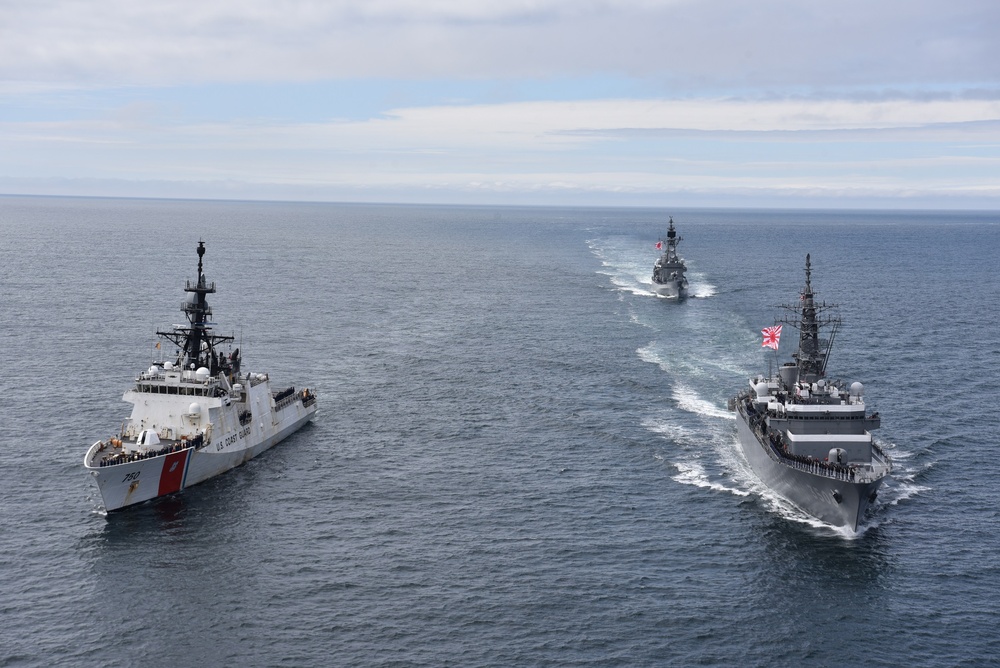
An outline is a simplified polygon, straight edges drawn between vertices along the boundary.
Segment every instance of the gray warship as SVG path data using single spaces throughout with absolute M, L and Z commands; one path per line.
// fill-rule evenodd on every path
M 826 379 L 825 374 L 829 354 L 841 320 L 826 313 L 837 305 L 817 302 L 812 288 L 810 258 L 807 254 L 805 269 L 806 281 L 797 304 L 781 306 L 794 315 L 777 321 L 799 329 L 799 345 L 792 361 L 779 366 L 777 376 L 750 378 L 749 387 L 729 401 L 729 409 L 736 411 L 740 445 L 753 471 L 766 485 L 805 512 L 826 523 L 856 531 L 868 507 L 876 499 L 879 488 L 892 469 L 891 459 L 872 439 L 871 430 L 880 427 L 879 413 L 868 414 L 863 398 L 864 388 L 859 381 L 848 386 L 842 381 Z M 828 340 L 819 339 L 820 329 L 830 327 Z M 776 339 L 769 347 L 778 348 Z
M 671 216 L 666 240 L 661 239 L 657 244 L 657 248 L 663 251 L 661 255 L 654 264 L 652 279 L 655 292 L 661 296 L 676 299 L 683 299 L 687 294 L 688 281 L 685 276 L 686 267 L 684 261 L 677 253 L 677 245 L 683 239 L 677 235 Z

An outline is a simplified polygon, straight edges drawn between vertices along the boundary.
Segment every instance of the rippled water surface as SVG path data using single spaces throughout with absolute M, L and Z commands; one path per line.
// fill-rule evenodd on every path
M 1000 366 L 996 258 L 1000 256 L 1000 218 L 997 214 L 472 208 L 64 199 L 0 197 L 0 388 L 2 395 L 0 582 L 0 666 L 354 665 L 499 666 L 521 665 L 992 666 L 1000 654 L 1000 537 L 995 376 Z M 319 392 L 321 409 L 314 424 L 237 470 L 183 493 L 107 516 L 81 462 L 89 444 L 114 432 L 129 412 L 120 397 L 154 354 L 155 330 L 180 322 L 184 280 L 195 277 L 197 240 L 205 239 L 217 330 L 240 340 L 246 369 Z M 820 297 L 840 304 L 844 322 L 829 368 L 830 375 L 865 383 L 867 400 L 884 417 L 878 437 L 897 467 L 862 531 L 855 535 L 814 522 L 760 486 L 741 457 L 726 400 L 768 364 L 758 333 L 801 288 L 806 252 Z M 667 213 L 675 216 L 693 296 L 680 304 L 654 296 L 649 278 Z

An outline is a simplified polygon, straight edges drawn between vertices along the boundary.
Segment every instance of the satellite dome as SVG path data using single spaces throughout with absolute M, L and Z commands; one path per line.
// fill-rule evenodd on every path
M 852 383 L 850 387 L 850 394 L 858 397 L 862 396 L 864 391 L 864 387 L 862 383 L 857 381 Z
M 202 410 L 200 404 L 196 402 L 192 402 L 189 406 L 188 412 L 192 415 L 200 415 Z
M 210 372 L 208 368 L 204 367 L 199 367 L 195 372 L 195 379 L 199 382 L 203 382 L 207 380 L 210 376 Z
M 760 382 L 753 386 L 758 398 L 765 398 L 768 394 L 768 385 L 764 382 Z

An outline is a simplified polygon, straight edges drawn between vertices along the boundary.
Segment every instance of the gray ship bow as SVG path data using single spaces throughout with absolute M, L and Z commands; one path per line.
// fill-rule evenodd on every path
M 730 400 L 730 409 L 736 411 L 740 446 L 754 473 L 770 488 L 810 515 L 826 523 L 856 531 L 868 507 L 876 499 L 879 488 L 892 469 L 891 459 L 873 440 L 871 431 L 881 426 L 878 413 L 868 413 L 863 397 L 864 389 L 860 381 L 850 384 L 825 378 L 827 361 L 840 321 L 825 314 L 836 305 L 817 302 L 812 288 L 810 257 L 806 255 L 806 282 L 798 303 L 781 307 L 795 315 L 778 321 L 799 329 L 799 346 L 791 361 L 779 367 L 777 375 L 749 379 L 749 387 Z M 829 327 L 829 339 L 822 340 L 819 333 Z

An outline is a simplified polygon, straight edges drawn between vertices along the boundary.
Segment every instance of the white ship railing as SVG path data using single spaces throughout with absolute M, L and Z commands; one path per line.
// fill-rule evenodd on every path
M 186 449 L 196 447 L 201 443 L 201 439 L 188 441 L 181 441 L 165 444 L 160 449 L 137 452 L 127 452 L 117 449 L 107 450 L 110 444 L 100 441 L 96 444 L 98 446 L 91 461 L 90 465 L 102 468 L 131 463 L 165 456 L 169 454 L 180 452 Z
M 293 391 L 275 403 L 275 412 L 279 411 L 296 402 L 301 400 L 303 407 L 307 407 L 315 403 L 315 395 L 307 389 L 299 391 L 295 391 L 292 387 Z
M 300 399 L 301 397 L 300 393 L 294 392 L 275 403 L 275 411 L 281 410 Z

